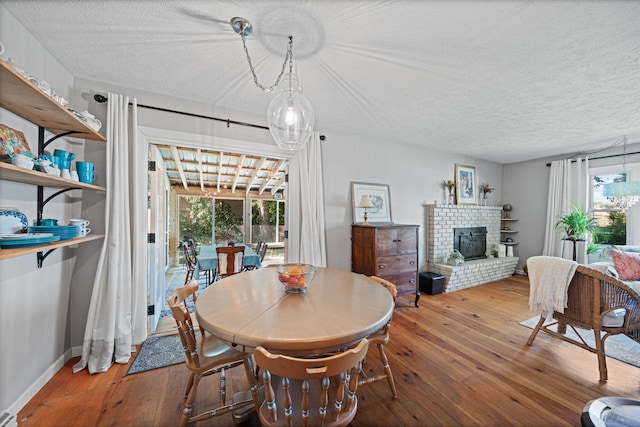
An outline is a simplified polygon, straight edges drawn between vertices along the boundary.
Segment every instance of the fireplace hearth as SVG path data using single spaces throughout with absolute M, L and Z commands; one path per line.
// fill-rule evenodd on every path
M 461 228 L 454 228 L 454 249 L 458 250 L 464 257 L 465 261 L 469 260 L 484 259 L 486 258 L 486 249 L 487 227 L 463 227 Z
M 447 265 L 448 256 L 454 248 L 454 229 L 466 227 L 472 228 L 481 227 L 487 233 L 476 251 L 480 255 L 486 255 L 486 249 L 481 249 L 483 243 L 485 248 L 489 248 L 500 242 L 500 230 L 502 206 L 487 206 L 443 205 L 434 204 L 426 206 L 426 245 L 428 261 L 428 271 L 443 275 L 445 279 L 444 292 L 450 292 L 483 284 L 503 279 L 512 276 L 519 261 L 517 257 L 486 258 L 470 260 L 467 254 L 465 264 L 459 266 Z

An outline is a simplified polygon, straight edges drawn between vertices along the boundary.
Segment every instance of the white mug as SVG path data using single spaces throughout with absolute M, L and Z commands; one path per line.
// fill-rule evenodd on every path
M 71 219 L 69 223 L 70 226 L 75 226 L 79 228 L 79 232 L 78 235 L 79 237 L 83 237 L 87 235 L 91 232 L 91 229 L 87 227 L 90 223 L 90 221 L 82 219 Z
M 61 172 L 61 177 L 67 179 L 71 179 L 71 177 L 69 169 L 62 169 Z
M 79 181 L 79 177 L 77 171 L 71 171 L 70 174 L 71 179 L 74 181 Z

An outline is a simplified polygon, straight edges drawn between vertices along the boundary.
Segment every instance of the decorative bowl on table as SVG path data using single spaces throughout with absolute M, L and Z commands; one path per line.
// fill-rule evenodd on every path
M 278 279 L 285 287 L 285 291 L 289 293 L 306 293 L 306 288 L 314 278 L 317 270 L 315 266 L 307 264 L 279 264 L 276 268 Z

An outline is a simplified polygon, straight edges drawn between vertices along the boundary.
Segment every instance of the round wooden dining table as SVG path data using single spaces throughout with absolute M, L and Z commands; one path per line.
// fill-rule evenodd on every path
M 308 355 L 334 351 L 354 344 L 381 328 L 390 320 L 394 307 L 394 302 L 390 294 L 383 286 L 364 275 L 335 269 L 319 268 L 313 281 L 307 285 L 307 292 L 300 294 L 286 293 L 283 283 L 278 282 L 276 268 L 261 268 L 228 277 L 209 286 L 198 297 L 195 305 L 196 317 L 200 326 L 206 331 L 243 351 L 251 352 L 254 348 L 260 345 L 273 352 L 294 355 Z

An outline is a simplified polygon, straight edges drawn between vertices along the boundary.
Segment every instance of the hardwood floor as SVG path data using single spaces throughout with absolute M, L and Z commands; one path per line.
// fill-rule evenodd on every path
M 525 344 L 531 330 L 517 323 L 533 316 L 528 309 L 528 283 L 526 278 L 516 276 L 501 281 L 451 293 L 432 296 L 422 295 L 419 308 L 413 307 L 413 299 L 401 298 L 394 314 L 391 341 L 386 348 L 396 381 L 399 399 L 392 399 L 386 381 L 373 383 L 358 389 L 359 407 L 353 426 L 580 426 L 580 414 L 587 401 L 603 396 L 623 396 L 640 400 L 640 369 L 607 357 L 610 381 L 600 384 L 596 355 L 545 334 L 539 334 L 532 347 Z M 179 420 L 188 371 L 182 364 L 124 377 L 129 365 L 114 365 L 107 373 L 90 375 L 86 371 L 76 374 L 71 372 L 75 357 L 19 412 L 17 419 L 20 426 L 176 426 Z M 207 401 L 217 400 L 217 379 L 204 378 L 200 386 L 196 406 L 207 407 Z M 196 424 L 200 426 L 210 425 L 233 426 L 231 418 L 228 414 Z M 228 385 L 234 391 L 244 384 L 239 368 Z M 378 368 L 378 355 L 371 348 L 367 366 Z M 255 416 L 244 425 L 260 425 Z

